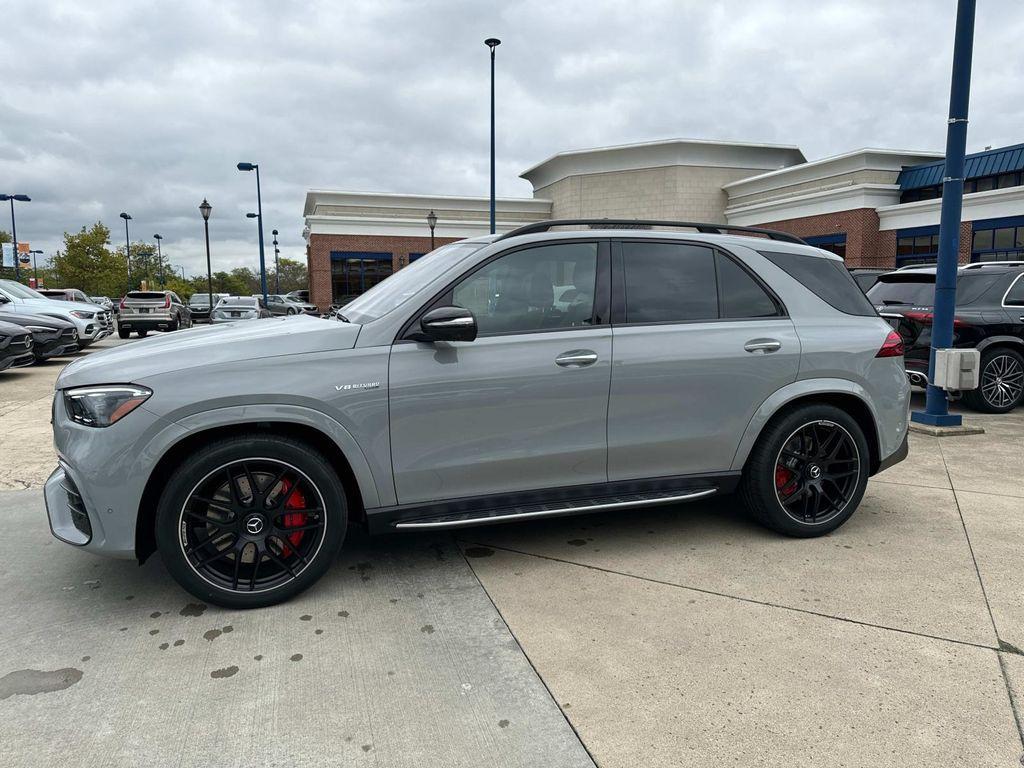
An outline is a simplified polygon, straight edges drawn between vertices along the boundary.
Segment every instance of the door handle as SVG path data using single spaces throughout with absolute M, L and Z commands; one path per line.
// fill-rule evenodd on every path
M 556 365 L 563 367 L 585 367 L 594 364 L 598 359 L 597 353 L 591 350 L 572 350 L 561 354 L 555 360 Z
M 754 353 L 760 352 L 766 354 L 779 350 L 782 345 L 780 341 L 773 339 L 754 339 L 747 342 L 743 347 L 747 352 Z

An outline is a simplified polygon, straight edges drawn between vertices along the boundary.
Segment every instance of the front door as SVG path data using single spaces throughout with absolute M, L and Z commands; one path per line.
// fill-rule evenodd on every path
M 606 482 L 606 423 L 611 357 L 611 334 L 603 301 L 595 301 L 598 283 L 607 291 L 607 280 L 598 280 L 598 273 L 607 274 L 607 244 L 571 241 L 517 249 L 492 259 L 461 280 L 430 306 L 457 305 L 472 310 L 480 329 L 475 342 L 397 342 L 392 349 L 389 372 L 389 398 L 393 471 L 399 504 Z
M 614 359 L 609 408 L 609 479 L 613 481 L 729 471 L 740 439 L 752 415 L 768 396 L 797 377 L 801 344 L 781 304 L 756 277 L 731 256 L 702 245 L 648 240 L 618 243 L 613 252 L 613 286 Z

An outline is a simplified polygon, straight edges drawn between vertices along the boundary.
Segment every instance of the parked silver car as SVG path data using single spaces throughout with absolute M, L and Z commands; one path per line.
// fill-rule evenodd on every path
M 218 324 L 236 322 L 244 320 L 253 320 L 271 317 L 271 314 L 264 304 L 262 298 L 246 296 L 226 296 L 216 304 L 211 314 L 211 323 Z
M 0 279 L 0 313 L 35 314 L 59 318 L 71 322 L 77 329 L 79 347 L 84 348 L 104 338 L 112 333 L 114 325 L 112 313 L 95 304 L 89 303 L 48 298 L 31 288 L 13 280 Z
M 870 475 L 906 457 L 909 395 L 899 336 L 877 314 L 837 257 L 778 232 L 759 237 L 729 235 L 708 224 L 697 233 L 643 229 L 645 222 L 583 222 L 534 224 L 499 237 L 450 244 L 414 262 L 344 307 L 342 322 L 302 316 L 199 329 L 95 354 L 67 365 L 57 381 L 52 422 L 60 464 L 44 486 L 49 519 L 56 538 L 101 554 L 143 560 L 158 550 L 175 580 L 201 600 L 236 607 L 264 606 L 286 599 L 311 585 L 328 569 L 352 522 L 372 531 L 430 530 L 702 499 L 739 490 L 756 519 L 783 534 L 805 538 L 833 531 L 855 512 Z
M 134 330 L 140 338 L 147 336 L 150 331 L 161 331 L 168 332 L 191 327 L 192 323 L 190 310 L 173 291 L 162 290 L 158 291 L 131 291 L 119 303 L 118 334 L 120 338 L 127 339 Z

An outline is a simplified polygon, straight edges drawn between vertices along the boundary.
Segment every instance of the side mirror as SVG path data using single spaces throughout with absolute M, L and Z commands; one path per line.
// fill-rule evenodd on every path
M 420 327 L 423 335 L 430 341 L 472 341 L 476 339 L 478 330 L 476 319 L 470 310 L 455 306 L 448 306 L 434 309 L 423 315 L 420 321 Z
M 9 303 L 10 300 L 5 295 L 1 294 L 0 295 L 0 304 L 4 304 Z

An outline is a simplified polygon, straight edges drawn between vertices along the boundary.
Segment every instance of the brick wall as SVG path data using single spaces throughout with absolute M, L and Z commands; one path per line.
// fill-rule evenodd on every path
M 392 267 L 395 271 L 409 264 L 409 254 L 429 252 L 431 243 L 429 237 L 407 237 L 376 235 L 337 235 L 311 234 L 307 248 L 307 263 L 310 286 L 310 300 L 324 312 L 329 309 L 332 298 L 331 251 L 388 252 L 392 254 Z M 435 247 L 456 241 L 461 238 L 444 238 L 436 237 L 434 243 Z

